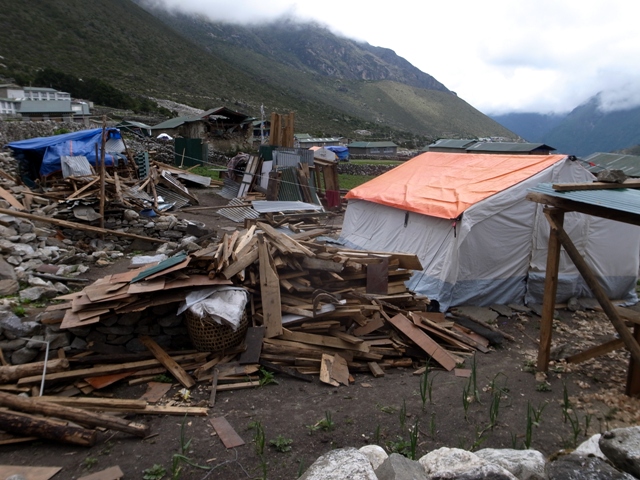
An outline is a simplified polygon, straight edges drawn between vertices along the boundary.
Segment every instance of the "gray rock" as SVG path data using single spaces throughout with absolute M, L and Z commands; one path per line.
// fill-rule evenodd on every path
M 45 338 L 43 335 L 36 335 L 31 337 L 29 341 L 27 342 L 26 347 L 27 348 L 35 350 L 42 350 L 46 349 Z
M 0 341 L 0 349 L 6 352 L 12 352 L 21 348 L 26 345 L 27 341 L 19 338 L 16 338 L 11 340 Z
M 56 349 L 66 347 L 70 345 L 70 335 L 64 331 L 59 333 L 54 333 L 45 335 L 45 340 L 49 342 L 49 349 Z
M 71 343 L 70 347 L 75 350 L 85 350 L 87 346 L 87 342 L 81 338 L 79 337 L 75 337 Z
M 606 169 L 608 170 L 603 170 L 597 173 L 596 177 L 598 181 L 602 182 L 613 183 L 622 183 L 628 178 L 624 171 L 616 169 Z
M 28 284 L 31 286 L 36 287 L 42 287 L 53 288 L 53 284 L 52 283 L 41 278 L 36 276 L 30 276 L 28 280 Z
M 37 237 L 35 233 L 26 233 L 20 236 L 20 242 L 26 244 L 28 244 L 35 241 Z
M 107 338 L 107 343 L 111 345 L 124 345 L 134 338 L 134 335 L 127 335 L 123 336 L 115 335 L 108 335 Z
M 375 470 L 389 457 L 385 450 L 381 447 L 377 445 L 366 445 L 359 449 L 361 453 L 365 454 L 368 458 L 374 470 Z
M 149 324 L 145 325 L 140 325 L 136 327 L 135 332 L 136 334 L 141 335 L 156 336 L 162 334 L 162 327 L 157 324 Z
M 599 441 L 599 445 L 601 450 L 616 468 L 629 473 L 636 477 L 640 477 L 640 426 L 634 426 L 636 427 L 620 428 L 603 433 Z
M 84 338 L 88 336 L 91 332 L 93 327 L 89 326 L 82 326 L 80 327 L 76 327 L 70 328 L 67 330 L 75 336 Z
M 501 316 L 510 317 L 514 315 L 514 310 L 510 307 L 506 305 L 503 305 L 495 304 L 490 306 L 490 308 L 496 312 Z
M 123 212 L 123 216 L 124 220 L 129 221 L 134 221 L 138 220 L 140 216 L 139 213 L 135 212 L 134 210 L 128 209 Z
M 342 480 L 347 479 L 370 480 L 377 480 L 377 477 L 366 455 L 354 448 L 346 448 L 332 450 L 316 460 L 298 480 Z
M 496 449 L 487 448 L 475 452 L 476 455 L 487 462 L 501 466 L 515 476 L 520 480 L 546 480 L 546 461 L 545 457 L 541 452 L 534 450 Z
M 96 330 L 101 333 L 108 335 L 130 335 L 134 332 L 134 328 L 132 326 L 114 325 L 109 327 L 100 325 L 100 326 L 96 327 Z
M 392 453 L 375 471 L 378 480 L 405 480 L 409 479 L 414 480 L 427 480 L 427 478 L 423 467 L 417 462 L 409 459 L 397 453 Z
M 0 280 L 10 279 L 11 280 L 17 280 L 17 278 L 13 266 L 12 266 L 3 259 L 5 258 L 0 257 Z
M 469 306 L 460 306 L 451 309 L 454 314 L 469 318 L 473 320 L 479 320 L 486 323 L 490 324 L 495 323 L 498 317 L 498 313 L 489 308 L 485 307 Z
M 579 300 L 575 297 L 571 297 L 568 301 L 567 305 L 567 309 L 572 312 L 575 312 L 581 310 L 581 306 Z
M 139 322 L 141 316 L 141 312 L 133 312 L 127 313 L 122 315 L 118 318 L 117 323 L 124 326 L 133 326 Z
M 570 454 L 561 457 L 548 465 L 548 470 L 549 480 L 632 480 L 633 477 L 623 472 L 618 471 L 603 461 L 595 457 L 587 457 L 574 454 Z
M 4 312 L 0 312 L 0 325 L 6 334 L 8 333 L 12 334 L 16 337 L 28 337 L 39 333 L 42 331 L 42 327 L 40 323 L 30 321 L 24 322 L 21 319 L 11 312 L 6 311 Z
M 180 239 L 183 237 L 183 233 L 178 231 L 170 230 L 168 230 L 163 232 L 162 236 L 166 238 L 173 239 Z
M 24 347 L 20 349 L 15 351 L 11 356 L 11 362 L 15 365 L 20 365 L 28 363 L 34 360 L 38 354 L 40 350 L 31 349 Z
M 0 282 L 0 296 L 8 296 L 16 294 L 19 290 L 19 284 L 17 280 L 13 279 L 2 279 Z
M 163 331 L 165 334 L 173 336 L 183 335 L 187 335 L 188 333 L 186 327 L 182 326 L 177 326 L 179 327 L 168 328 L 164 328 Z
M 137 337 L 132 339 L 125 345 L 127 351 L 133 353 L 137 353 L 147 351 L 146 347 Z
M 20 300 L 24 302 L 25 301 L 34 302 L 44 298 L 53 298 L 58 295 L 57 291 L 53 286 L 49 287 L 38 286 L 24 289 L 25 290 L 20 291 L 19 296 Z
M 488 463 L 471 452 L 455 448 L 442 447 L 429 453 L 418 460 L 425 470 L 427 477 L 431 480 L 458 480 L 462 479 L 467 480 L 482 479 L 489 478 L 493 480 L 516 480 L 518 479 L 507 470 L 497 465 Z
M 172 314 L 161 317 L 158 321 L 158 323 L 161 327 L 166 328 L 176 327 L 183 324 L 182 320 L 183 320 L 182 316 L 179 316 L 174 313 Z

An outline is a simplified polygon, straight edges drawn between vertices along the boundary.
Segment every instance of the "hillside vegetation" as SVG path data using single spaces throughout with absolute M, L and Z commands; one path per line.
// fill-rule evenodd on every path
M 292 24 L 284 22 L 252 28 L 210 22 L 202 19 L 155 10 L 148 11 L 130 0 L 83 0 L 30 1 L 27 9 L 22 2 L 0 0 L 0 27 L 3 33 L 0 51 L 5 67 L 0 74 L 26 84 L 34 78 L 38 69 L 49 68 L 82 78 L 97 78 L 125 92 L 172 100 L 205 109 L 223 105 L 258 117 L 261 104 L 267 113 L 296 111 L 296 130 L 319 135 L 348 135 L 356 129 L 371 130 L 374 138 L 402 139 L 417 146 L 443 136 L 498 136 L 512 138 L 516 136 L 469 105 L 432 77 L 416 68 L 390 50 L 335 36 L 329 30 L 314 24 Z

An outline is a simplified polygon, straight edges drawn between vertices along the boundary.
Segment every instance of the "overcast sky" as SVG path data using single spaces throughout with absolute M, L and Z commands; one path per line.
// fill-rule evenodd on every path
M 203 13 L 215 20 L 238 22 L 263 22 L 287 15 L 303 20 L 315 20 L 326 25 L 336 33 L 390 49 L 433 77 L 485 114 L 530 111 L 543 113 L 569 111 L 597 93 L 603 91 L 604 108 L 617 109 L 640 105 L 640 32 L 636 3 L 629 0 L 432 0 L 298 0 L 159 0 L 182 11 Z

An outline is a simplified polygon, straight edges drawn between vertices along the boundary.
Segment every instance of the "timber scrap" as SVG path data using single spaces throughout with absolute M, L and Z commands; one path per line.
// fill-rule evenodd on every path
M 183 301 L 188 292 L 200 286 L 233 285 L 245 288 L 252 295 L 247 311 L 252 322 L 242 345 L 222 352 L 167 352 L 148 337 L 139 338 L 149 351 L 145 354 L 103 356 L 91 351 L 73 352 L 66 358 L 50 361 L 44 380 L 39 365 L 0 366 L 0 429 L 15 435 L 10 442 L 35 436 L 88 445 L 96 440 L 90 427 L 79 431 L 60 428 L 60 420 L 50 419 L 54 411 L 70 409 L 65 418 L 76 422 L 78 410 L 103 412 L 80 423 L 88 427 L 100 426 L 142 436 L 148 433 L 133 423 L 119 420 L 113 413 L 143 414 L 208 415 L 206 406 L 192 406 L 188 392 L 176 400 L 165 396 L 171 386 L 153 381 L 159 374 L 169 373 L 188 391 L 200 382 L 211 386 L 208 408 L 214 407 L 217 393 L 260 386 L 259 370 L 264 368 L 306 381 L 319 381 L 335 386 L 354 383 L 353 373 L 368 373 L 380 378 L 388 368 L 441 368 L 451 371 L 477 350 L 487 352 L 488 341 L 448 321 L 442 313 L 429 311 L 429 300 L 406 289 L 405 283 L 414 271 L 423 269 L 414 254 L 352 250 L 315 240 L 326 230 L 318 229 L 289 236 L 260 221 L 247 229 L 226 235 L 219 241 L 190 254 L 178 253 L 167 262 L 105 277 L 79 291 L 57 298 L 63 302 L 49 306 L 43 320 L 47 324 L 59 323 L 62 329 L 96 324 L 117 314 L 143 310 L 152 306 Z M 148 383 L 148 392 L 136 401 L 87 396 L 118 381 L 132 385 Z M 16 399 L 18 393 L 29 393 L 34 397 L 24 402 Z

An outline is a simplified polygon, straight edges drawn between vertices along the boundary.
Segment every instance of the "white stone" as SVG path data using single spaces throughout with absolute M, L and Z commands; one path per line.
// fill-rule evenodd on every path
M 342 480 L 347 479 L 370 480 L 377 480 L 377 477 L 371 465 L 367 456 L 354 448 L 345 448 L 330 451 L 316 460 L 298 480 Z
M 360 448 L 359 451 L 367 456 L 374 470 L 375 470 L 389 457 L 385 450 L 381 447 L 377 445 L 367 445 Z
M 587 440 L 582 443 L 575 449 L 574 453 L 585 456 L 593 456 L 601 459 L 606 461 L 607 459 L 603 452 L 601 450 L 599 444 L 599 440 L 602 434 L 595 434 Z
M 462 449 L 442 447 L 427 454 L 419 459 L 418 461 L 424 468 L 428 478 L 442 480 L 449 479 L 453 480 L 463 475 L 480 478 L 491 478 L 495 480 L 516 480 L 518 479 L 507 470 L 497 465 L 486 462 L 473 453 Z
M 478 457 L 486 462 L 495 464 L 504 468 L 510 472 L 520 480 L 542 480 L 546 479 L 546 458 L 542 453 L 536 450 L 495 449 L 488 448 L 474 452 Z

